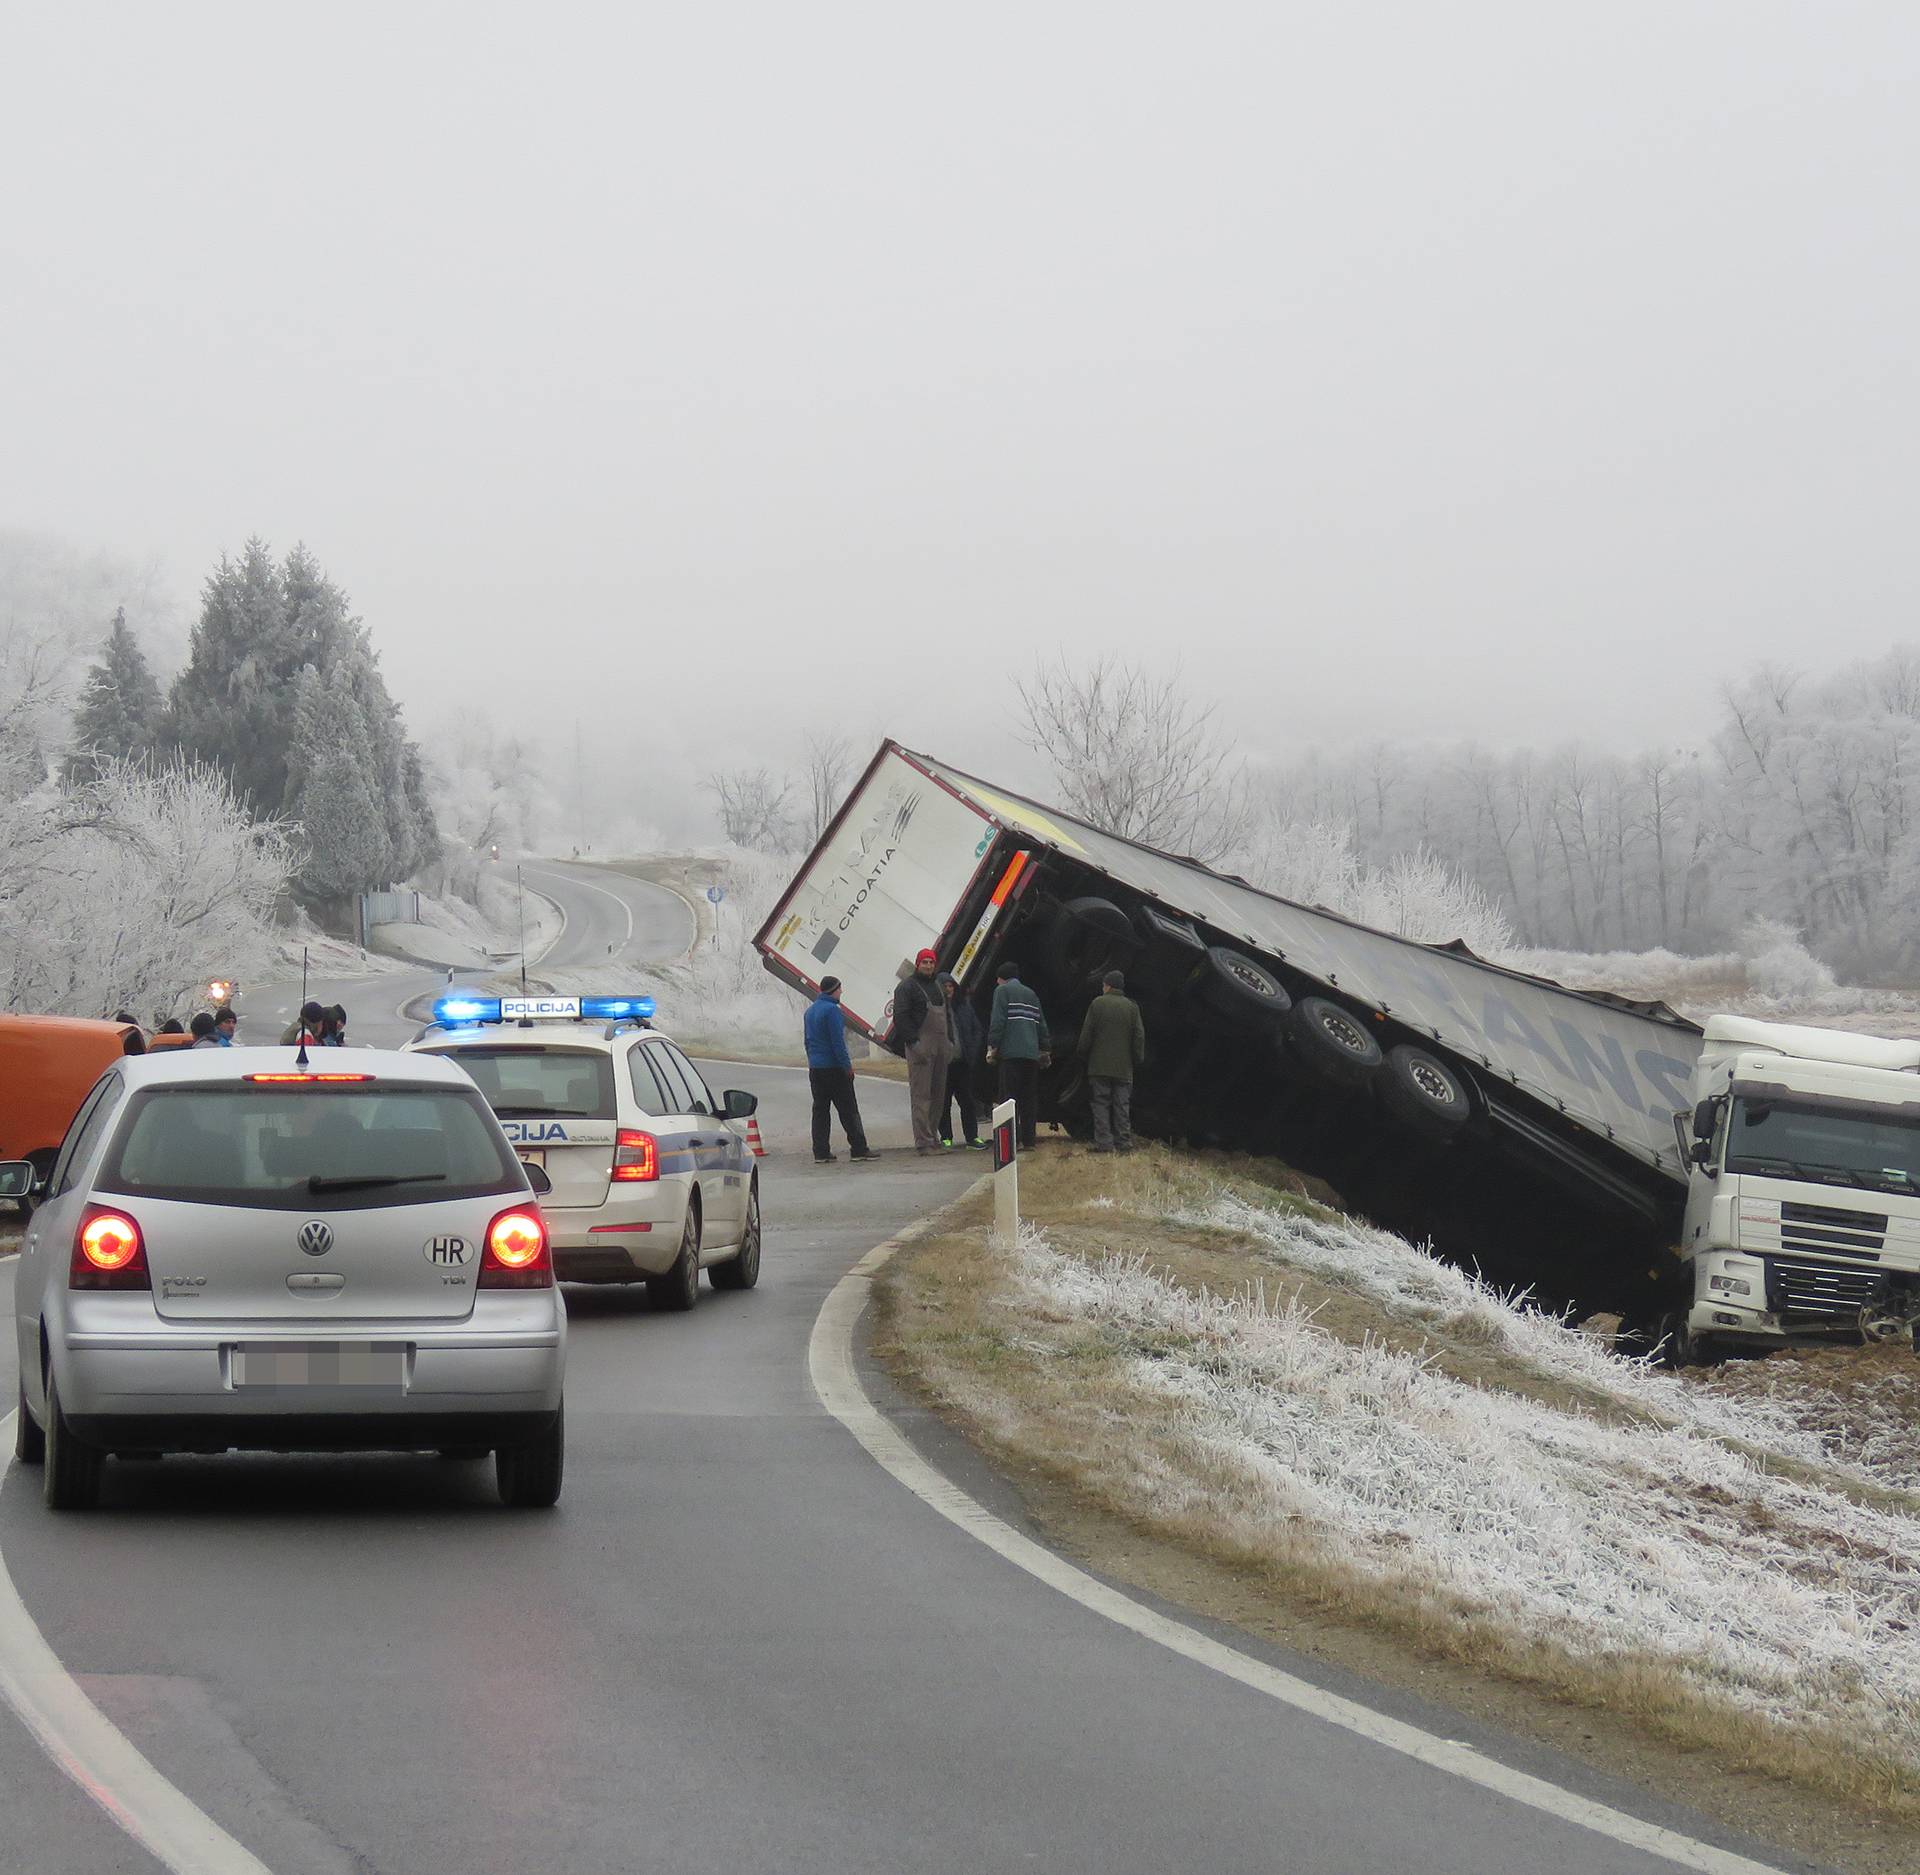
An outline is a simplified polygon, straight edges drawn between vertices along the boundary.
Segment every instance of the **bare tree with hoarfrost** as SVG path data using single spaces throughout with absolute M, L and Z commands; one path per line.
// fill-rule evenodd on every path
M 1161 676 L 1107 655 L 1087 665 L 1046 664 L 1017 686 L 1025 719 L 1025 742 L 1048 761 L 1065 806 L 1101 830 L 1207 862 L 1221 860 L 1243 844 L 1251 824 L 1246 770 L 1216 724 L 1217 705 L 1200 705 L 1185 692 L 1177 672 Z
M 714 799 L 726 840 L 733 845 L 761 852 L 782 852 L 791 848 L 793 831 L 788 804 L 792 794 L 792 784 L 786 776 L 776 777 L 765 766 L 711 771 L 698 785 Z
M 848 737 L 840 731 L 817 731 L 806 734 L 803 744 L 804 771 L 808 797 L 805 842 L 809 847 L 819 840 L 841 804 L 852 767 L 852 746 Z

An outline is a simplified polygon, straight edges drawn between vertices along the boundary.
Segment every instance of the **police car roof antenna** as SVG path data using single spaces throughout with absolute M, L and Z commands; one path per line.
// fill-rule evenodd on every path
M 523 998 L 528 995 L 527 966 L 525 939 L 524 883 L 522 868 L 516 865 L 516 881 L 518 897 L 520 970 L 521 989 Z
M 296 1018 L 299 1045 L 295 1065 L 303 1069 L 311 1065 L 307 1052 L 305 1012 L 307 1001 L 309 958 L 308 948 L 303 946 L 301 995 L 300 1000 L 300 1011 Z

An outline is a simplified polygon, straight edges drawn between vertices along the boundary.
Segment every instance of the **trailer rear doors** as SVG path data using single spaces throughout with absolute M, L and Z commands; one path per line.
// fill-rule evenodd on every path
M 756 939 L 771 967 L 796 985 L 814 992 L 827 975 L 841 979 L 843 1008 L 850 1022 L 878 1038 L 890 1027 L 892 996 L 903 965 L 948 933 L 990 859 L 1000 829 L 987 815 L 889 745 L 883 749 Z

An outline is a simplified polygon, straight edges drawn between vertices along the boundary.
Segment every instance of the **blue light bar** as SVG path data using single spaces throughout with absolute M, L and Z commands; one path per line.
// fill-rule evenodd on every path
M 583 1018 L 599 1020 L 644 1019 L 653 1017 L 656 1008 L 655 999 L 647 995 L 631 996 L 598 996 L 581 998 L 580 1011 Z
M 457 995 L 443 998 L 435 1003 L 433 1013 L 435 1022 L 442 1025 L 455 1025 L 488 1022 L 498 1022 L 501 1018 L 501 1000 L 497 998 L 476 997 L 471 995 Z

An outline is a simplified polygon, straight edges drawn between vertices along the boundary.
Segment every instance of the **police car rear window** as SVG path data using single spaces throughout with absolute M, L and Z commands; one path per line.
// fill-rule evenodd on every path
M 615 1118 L 613 1067 L 610 1055 L 596 1051 L 525 1045 L 495 1047 L 467 1047 L 443 1052 L 468 1073 L 498 1116 L 550 1115 L 607 1119 Z
M 483 1106 L 470 1091 L 454 1087 L 413 1088 L 372 1083 L 352 1088 L 271 1088 L 215 1085 L 150 1089 L 136 1094 L 95 1188 L 123 1195 L 270 1209 L 348 1209 L 431 1203 L 522 1190 L 524 1178 Z

